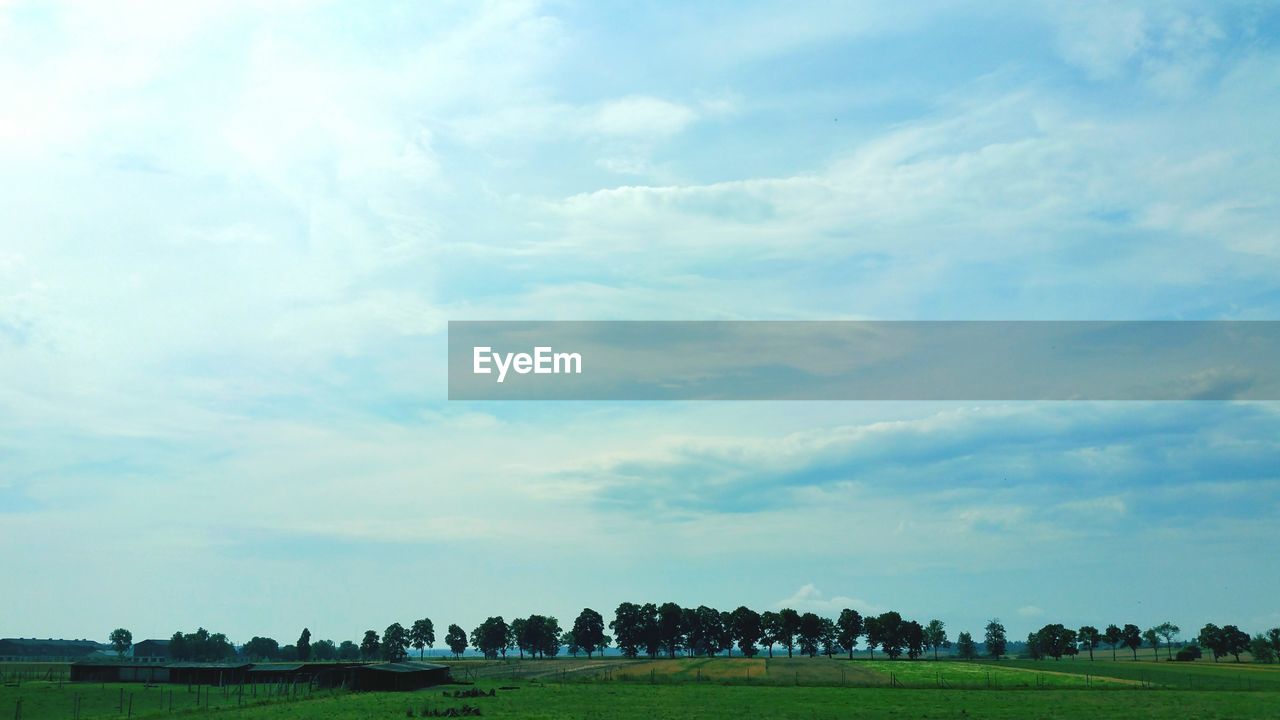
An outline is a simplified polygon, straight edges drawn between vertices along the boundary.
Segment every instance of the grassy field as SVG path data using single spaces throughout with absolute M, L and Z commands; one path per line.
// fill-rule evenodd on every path
M 252 720 L 392 720 L 405 717 L 430 717 L 470 707 L 491 718 L 597 718 L 605 720 L 652 718 L 881 718 L 1153 718 L 1176 717 L 1214 718 L 1275 717 L 1280 711 L 1280 696 L 1274 693 L 1197 690 L 1140 690 L 1105 692 L 1051 689 L 1001 691 L 873 688 L 749 686 L 704 682 L 643 684 L 610 682 L 591 683 L 483 682 L 471 687 L 498 691 L 495 697 L 457 699 L 444 695 L 460 687 L 435 688 L 412 693 L 337 693 L 240 706 L 214 689 L 208 708 L 182 704 L 168 711 L 165 690 L 125 686 L 126 697 L 133 692 L 132 718 L 209 717 Z M 16 696 L 7 686 L 0 694 L 0 713 L 22 719 L 75 718 L 73 697 L 81 695 L 80 719 L 128 717 L 128 707 L 119 709 L 120 686 L 71 686 L 38 688 L 24 683 L 22 715 L 14 715 Z
M 27 679 L 0 685 L 0 720 L 192 717 L 200 716 L 273 720 L 422 717 L 477 707 L 482 716 L 504 718 L 827 718 L 855 716 L 873 718 L 1151 718 L 1175 716 L 1203 718 L 1280 717 L 1280 665 L 1067 660 L 982 662 L 857 660 L 816 658 L 679 658 L 674 660 L 560 659 L 545 661 L 458 661 L 454 675 L 477 677 L 474 685 L 457 685 L 408 693 L 351 693 L 331 691 L 285 697 L 241 695 L 237 690 L 164 685 L 74 683 Z M 497 691 L 496 697 L 456 698 L 445 694 L 472 688 Z M 9 668 L 13 670 L 38 674 L 41 668 Z

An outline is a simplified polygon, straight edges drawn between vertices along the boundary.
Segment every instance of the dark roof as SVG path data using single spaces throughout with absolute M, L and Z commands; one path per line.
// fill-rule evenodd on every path
M 178 669 L 244 669 L 253 666 L 249 663 L 238 663 L 234 662 L 214 663 L 190 662 L 182 662 L 178 663 L 169 663 L 162 665 L 167 668 Z
M 146 639 L 135 643 L 135 646 L 145 644 L 163 646 L 168 646 L 171 641 L 167 639 Z
M 403 673 L 429 671 L 444 669 L 447 670 L 450 666 L 438 664 L 419 662 L 402 662 L 400 663 L 385 663 L 357 666 L 353 669 L 365 671 L 392 672 Z
M 107 645 L 91 640 L 41 639 L 32 638 L 28 639 L 24 638 L 2 638 L 0 643 L 9 643 L 17 645 L 30 646 L 71 646 L 80 647 L 84 646 L 101 647 L 107 647 Z
M 159 665 L 155 663 L 135 663 L 107 660 L 95 660 L 84 660 L 72 663 L 73 666 L 84 667 L 102 667 L 125 668 L 145 668 L 168 667 L 163 665 Z

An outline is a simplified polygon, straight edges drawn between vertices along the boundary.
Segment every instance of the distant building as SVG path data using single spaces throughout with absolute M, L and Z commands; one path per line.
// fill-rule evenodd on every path
M 0 660 L 9 661 L 61 661 L 81 659 L 99 650 L 110 650 L 109 645 L 90 640 L 5 638 L 0 640 Z
M 169 640 L 147 639 L 134 644 L 131 653 L 133 660 L 140 663 L 151 662 L 165 662 L 169 660 Z

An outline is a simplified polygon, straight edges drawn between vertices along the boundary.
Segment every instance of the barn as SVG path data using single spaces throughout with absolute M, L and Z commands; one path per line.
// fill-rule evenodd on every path
M 169 672 L 170 682 L 178 684 L 199 685 L 213 685 L 217 686 L 236 685 L 245 681 L 251 664 L 234 662 L 224 663 L 205 663 L 185 662 L 183 663 L 170 663 L 164 666 Z
M 169 658 L 169 640 L 147 639 L 134 644 L 131 651 L 135 662 L 166 662 Z
M 70 681 L 111 682 L 132 682 L 159 683 L 170 682 L 169 668 L 152 663 L 129 663 L 105 661 L 83 661 L 70 664 L 69 677 Z
M 346 670 L 353 665 L 349 663 L 262 663 L 251 666 L 247 673 L 246 681 L 251 684 L 291 684 L 295 683 L 312 684 L 318 687 L 334 687 L 342 685 L 347 677 Z
M 450 682 L 449 666 L 418 662 L 397 662 L 354 666 L 347 669 L 348 687 L 353 690 L 362 691 L 407 691 Z

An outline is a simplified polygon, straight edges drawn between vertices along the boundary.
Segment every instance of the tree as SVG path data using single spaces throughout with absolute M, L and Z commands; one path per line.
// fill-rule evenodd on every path
M 881 639 L 881 634 L 877 617 L 873 616 L 864 619 L 864 626 L 866 641 L 871 659 L 874 660 L 874 650 L 880 645 Z
M 977 658 L 977 649 L 970 633 L 966 632 L 961 632 L 958 636 L 956 644 L 957 654 L 961 659 L 970 660 Z
M 1250 643 L 1249 649 L 1255 663 L 1269 663 L 1275 661 L 1276 655 L 1268 637 L 1262 634 L 1257 634 L 1252 639 Z
M 271 638 L 255 636 L 243 646 L 242 653 L 248 660 L 273 660 L 280 656 L 280 647 L 277 641 Z
M 985 642 L 988 655 L 997 660 L 1006 653 L 1007 645 L 1007 640 L 1005 628 L 998 618 L 994 618 L 988 622 L 985 628 Z
M 298 660 L 305 662 L 311 660 L 311 646 L 310 642 L 311 634 L 308 628 L 304 628 L 296 644 L 297 650 Z
M 727 652 L 728 656 L 732 657 L 733 648 L 735 641 L 733 613 L 726 611 L 721 611 L 719 614 L 717 652 Z
M 1059 661 L 1064 654 L 1070 655 L 1074 649 L 1076 638 L 1076 632 L 1066 628 L 1061 624 L 1048 624 L 1034 634 L 1040 652 Z
M 366 660 L 373 660 L 378 658 L 380 654 L 381 644 L 378 633 L 374 630 L 370 629 L 365 632 L 360 648 L 362 658 Z
M 528 650 L 532 653 L 532 640 L 528 628 L 528 624 L 529 620 L 525 618 L 514 618 L 510 624 L 510 633 L 515 642 L 515 646 L 518 651 L 519 657 L 523 660 L 525 651 Z
M 1033 660 L 1042 660 L 1045 654 L 1044 649 L 1044 645 L 1039 632 L 1032 632 L 1028 634 L 1026 641 L 1027 655 Z
M 661 649 L 661 640 L 658 607 L 653 603 L 646 603 L 641 608 L 640 614 L 641 634 L 643 638 L 644 647 L 649 657 L 656 658 Z
M 564 632 L 561 637 L 562 641 L 565 645 L 570 655 L 576 658 L 582 649 L 577 640 L 573 631 L 569 630 Z
M 388 662 L 403 662 L 407 657 L 407 651 L 410 644 L 409 634 L 401 624 L 397 622 L 387 627 L 382 636 L 382 658 Z
M 639 605 L 629 602 L 622 602 L 615 610 L 615 619 L 609 623 L 609 628 L 614 632 L 617 646 L 624 656 L 628 658 L 636 658 L 645 644 L 643 608 Z
M 674 658 L 676 654 L 684 646 L 685 622 L 685 616 L 683 610 L 677 603 L 668 602 L 661 605 L 658 609 L 658 634 L 661 647 L 667 651 L 669 657 Z
M 1141 647 L 1142 641 L 1142 633 L 1138 626 L 1131 624 L 1125 624 L 1121 631 L 1121 644 L 1131 650 L 1133 654 L 1133 660 L 1137 660 L 1136 650 Z
M 419 650 L 421 660 L 424 656 L 424 652 L 426 648 L 432 648 L 436 639 L 434 633 L 434 626 L 432 621 L 428 618 L 422 618 L 414 622 L 409 632 L 409 638 L 411 646 Z
M 539 616 L 535 637 L 534 649 L 541 658 L 557 656 L 560 650 L 562 637 L 562 631 L 557 618 L 553 616 Z
M 832 658 L 835 653 L 841 652 L 843 647 L 839 641 L 839 634 L 835 622 L 829 618 L 823 617 L 821 620 L 821 628 L 820 637 L 824 654 L 826 654 L 828 658 Z
M 1250 636 L 1233 625 L 1225 625 L 1221 630 L 1224 647 L 1226 652 L 1233 655 L 1236 662 L 1240 663 L 1240 654 L 1248 650 L 1250 645 L 1251 640 Z
M 122 656 L 132 645 L 132 635 L 130 631 L 124 628 L 117 628 L 110 633 L 109 637 L 109 641 L 112 647 L 116 652 L 118 656 Z
M 1113 662 L 1116 658 L 1116 650 L 1123 638 L 1122 630 L 1114 624 L 1110 624 L 1106 629 L 1102 639 L 1111 647 L 1113 654 Z
M 290 644 L 280 649 L 279 655 L 279 659 L 285 661 L 294 662 L 298 660 L 298 650 L 296 645 Z
M 779 629 L 778 642 L 787 648 L 789 658 L 793 657 L 793 651 L 796 640 L 796 636 L 800 629 L 800 624 L 801 620 L 800 616 L 795 610 L 788 608 L 784 608 L 779 613 Z
M 855 610 L 846 608 L 842 610 L 836 622 L 838 640 L 841 646 L 847 650 L 850 659 L 852 659 L 858 639 L 863 633 L 863 617 Z
M 813 658 L 818 653 L 821 636 L 821 618 L 811 612 L 806 612 L 800 618 L 798 630 L 798 635 L 801 652 Z
M 1155 628 L 1149 628 L 1143 632 L 1142 635 L 1144 641 L 1151 646 L 1154 652 L 1154 657 L 1158 662 L 1158 652 L 1160 641 L 1160 632 Z
M 945 628 L 945 623 L 937 619 L 932 619 L 924 629 L 924 639 L 927 644 L 933 651 L 934 660 L 938 660 L 938 650 L 941 646 L 949 649 L 950 645 Z
M 512 637 L 510 628 L 501 616 L 487 618 L 481 625 L 472 630 L 470 639 L 471 645 L 479 651 L 487 658 L 494 659 L 501 654 L 504 658 Z
M 456 624 L 450 624 L 445 639 L 446 644 L 457 659 L 466 649 L 467 645 L 467 637 L 465 632 L 461 627 Z
M 1200 645 L 1210 650 L 1216 663 L 1220 657 L 1227 655 L 1225 639 L 1222 633 L 1222 629 L 1212 623 L 1208 623 L 1200 631 L 1198 638 Z
M 730 620 L 731 636 L 736 642 L 741 653 L 746 657 L 754 657 L 758 652 L 756 644 L 763 635 L 762 616 L 758 613 L 744 606 L 739 606 L 732 614 Z
M 1092 626 L 1086 625 L 1078 629 L 1078 636 L 1080 645 L 1088 651 L 1089 655 L 1090 661 L 1094 660 L 1093 654 L 1100 641 L 1102 636 L 1097 628 Z
M 573 637 L 580 648 L 586 651 L 589 659 L 597 649 L 603 651 L 604 631 L 605 627 L 603 617 L 597 612 L 589 608 L 584 608 L 576 618 L 571 630 Z
M 360 659 L 361 655 L 360 647 L 350 640 L 345 640 L 337 647 L 337 656 L 339 660 L 348 661 L 354 661 Z
M 875 626 L 877 630 L 879 643 L 884 652 L 892 659 L 899 658 L 907 642 L 906 632 L 907 628 L 899 613 L 895 611 L 888 611 L 876 617 Z
M 1154 628 L 1159 635 L 1165 639 L 1167 650 L 1167 657 L 1171 659 L 1172 655 L 1173 640 L 1178 636 L 1181 631 L 1179 626 L 1169 621 L 1165 621 Z
M 338 659 L 338 650 L 333 640 L 325 639 L 316 642 L 311 647 L 311 654 L 313 659 L 319 661 L 333 661 Z
M 1266 636 L 1271 645 L 1271 646 L 1277 657 L 1280 657 L 1280 628 L 1272 628 L 1267 631 Z
M 923 654 L 926 644 L 924 629 L 917 621 L 913 620 L 903 623 L 903 633 L 906 649 L 909 659 L 913 660 L 917 659 Z
M 770 611 L 765 611 L 761 616 L 761 629 L 760 642 L 767 646 L 769 659 L 773 657 L 773 646 L 778 642 L 782 631 L 781 622 L 781 617 L 778 612 Z

